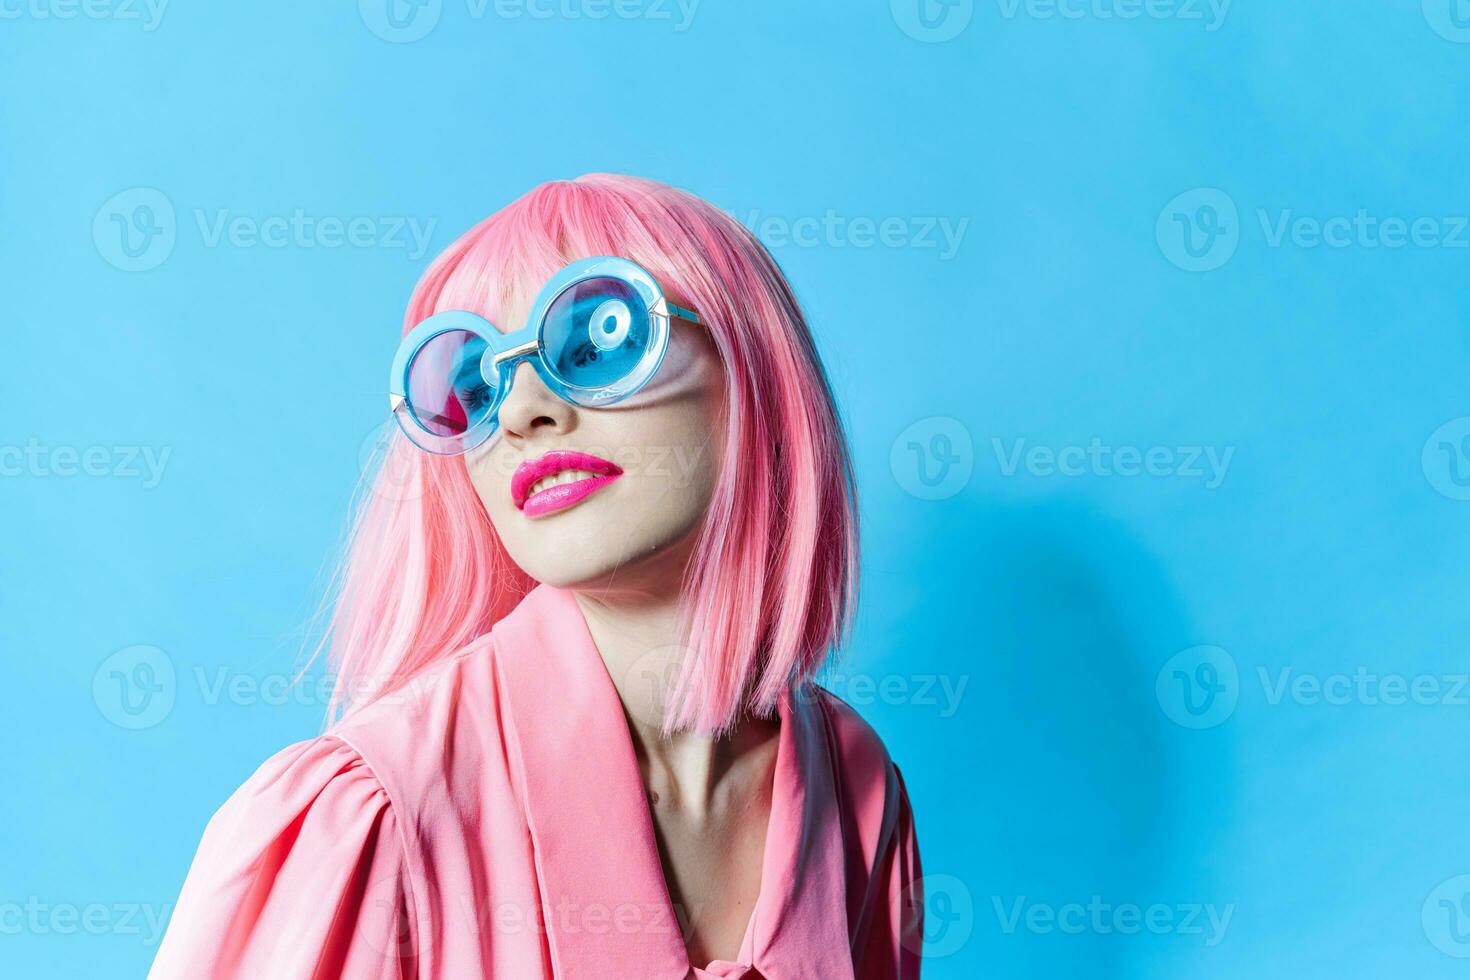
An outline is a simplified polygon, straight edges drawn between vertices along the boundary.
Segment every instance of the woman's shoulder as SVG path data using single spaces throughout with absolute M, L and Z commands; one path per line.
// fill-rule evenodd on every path
M 483 685 L 476 669 L 488 651 L 487 637 L 468 645 L 455 655 L 420 672 L 401 687 L 364 702 L 323 733 L 282 747 L 259 764 L 215 816 L 217 821 L 235 812 L 249 810 L 253 819 L 267 818 L 272 811 L 286 815 L 343 804 L 361 810 L 367 802 L 394 805 L 405 786 L 403 777 L 419 768 L 417 757 L 429 749 L 445 753 L 461 736 L 453 702 L 468 693 L 465 710 L 494 711 L 493 705 L 472 697 Z
M 899 768 L 878 732 L 846 701 L 819 685 L 812 684 L 813 700 L 821 709 L 827 725 L 837 785 L 845 810 L 854 817 L 864 842 L 871 850 L 881 847 L 908 813 L 909 803 L 907 793 Z
M 500 751 L 501 713 L 493 634 L 486 634 L 442 661 L 414 674 L 402 686 L 374 697 L 348 713 L 321 737 L 344 743 L 361 756 L 400 809 L 422 810 L 470 792 L 505 768 L 505 754 Z
M 840 764 L 847 773 L 887 779 L 889 771 L 895 766 L 885 744 L 875 729 L 850 705 L 837 695 L 817 684 L 810 684 L 814 700 L 822 709 L 832 733 Z
M 892 919 L 875 919 L 876 925 L 869 927 L 870 946 L 864 956 L 873 963 L 888 961 L 898 963 L 891 976 L 918 976 L 917 964 L 913 962 L 921 934 L 921 909 L 900 897 L 913 895 L 914 882 L 921 874 L 913 811 L 903 777 L 878 732 L 847 702 L 814 684 L 816 702 L 825 716 L 832 750 L 836 787 L 847 840 L 860 856 L 868 874 L 863 887 L 850 890 L 850 916 L 881 914 L 885 908 Z M 887 902 L 873 900 L 874 890 L 887 895 Z
M 398 976 L 399 961 L 416 941 L 418 923 L 435 914 L 436 892 L 425 870 L 444 860 L 454 867 L 470 867 L 476 856 L 453 848 L 480 839 L 463 825 L 509 826 L 503 813 L 510 797 L 494 729 L 498 724 L 491 645 L 486 637 L 419 673 L 405 686 L 371 700 L 320 735 L 288 745 L 265 760 L 214 813 L 204 833 L 151 978 L 197 977 Z
M 283 747 L 261 763 L 215 813 L 211 825 L 237 823 L 257 831 L 278 825 L 287 827 L 309 811 L 330 816 L 327 811 L 368 816 L 390 806 L 385 789 L 357 750 L 328 733 Z
M 356 749 L 328 734 L 292 744 L 272 755 L 221 805 L 208 822 L 149 976 L 153 980 L 191 980 L 196 977 L 319 976 L 324 969 L 337 976 L 397 977 L 394 944 L 380 937 L 393 936 L 392 922 L 407 921 L 411 890 L 402 832 L 387 792 Z M 366 944 L 347 941 L 357 933 L 371 938 Z

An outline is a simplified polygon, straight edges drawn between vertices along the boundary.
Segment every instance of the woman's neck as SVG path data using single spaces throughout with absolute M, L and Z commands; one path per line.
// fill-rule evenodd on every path
M 638 586 L 629 577 L 616 585 L 574 590 L 576 598 L 624 709 L 636 753 L 650 789 L 660 786 L 677 796 L 677 805 L 692 813 L 706 812 L 714 805 L 721 782 L 753 751 L 769 746 L 777 726 L 775 720 L 743 719 L 727 734 L 719 737 L 685 732 L 663 735 L 662 722 L 670 706 L 669 692 L 688 652 L 680 634 L 680 601 L 677 588 Z

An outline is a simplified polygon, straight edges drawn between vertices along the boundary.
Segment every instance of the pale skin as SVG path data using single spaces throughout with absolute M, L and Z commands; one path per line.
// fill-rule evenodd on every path
M 662 735 L 667 685 L 683 655 L 678 627 L 680 585 L 719 475 L 719 450 L 724 434 L 723 370 L 713 343 L 703 328 L 675 320 L 670 350 L 660 374 L 632 398 L 609 408 L 589 409 L 566 403 L 548 389 L 529 364 L 521 364 L 500 414 L 501 434 L 464 458 L 472 481 L 512 559 L 537 580 L 573 591 L 622 704 L 644 783 L 670 898 L 681 919 L 691 964 L 703 965 L 715 959 L 736 960 L 759 890 L 779 733 L 776 719 L 743 718 L 725 738 L 689 733 Z M 568 509 L 529 518 L 516 507 L 509 488 L 515 467 L 555 449 L 588 452 L 622 465 L 624 475 Z M 526 310 L 514 302 L 500 312 L 502 323 L 522 323 Z

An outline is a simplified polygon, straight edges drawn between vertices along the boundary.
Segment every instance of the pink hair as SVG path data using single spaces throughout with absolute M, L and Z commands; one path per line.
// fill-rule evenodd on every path
M 684 639 L 690 650 L 675 686 L 665 730 L 724 731 L 744 713 L 769 716 L 783 687 L 811 675 L 846 634 L 856 586 L 856 524 L 850 459 L 826 378 L 801 310 L 777 265 L 756 238 L 729 215 L 687 192 L 637 177 L 596 174 L 543 184 L 474 227 L 435 259 L 412 293 L 403 331 L 435 313 L 453 309 L 474 311 L 498 324 L 501 310 L 527 302 L 547 279 L 570 261 L 594 255 L 624 255 L 650 270 L 676 303 L 698 310 L 723 360 L 728 424 L 720 478 L 683 585 Z M 535 583 L 514 565 L 499 540 L 459 458 L 422 454 L 394 428 L 387 438 L 383 462 L 357 514 L 324 643 L 336 675 L 329 719 L 404 686 L 414 674 L 487 632 Z

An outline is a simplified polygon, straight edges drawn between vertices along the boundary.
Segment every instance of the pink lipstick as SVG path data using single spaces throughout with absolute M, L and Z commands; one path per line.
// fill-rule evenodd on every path
M 538 458 L 521 463 L 512 476 L 511 491 L 513 502 L 527 517 L 537 517 L 572 507 L 623 474 L 622 468 L 609 461 L 587 453 L 554 449 Z

